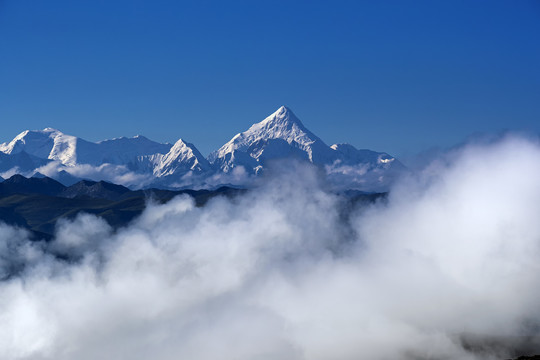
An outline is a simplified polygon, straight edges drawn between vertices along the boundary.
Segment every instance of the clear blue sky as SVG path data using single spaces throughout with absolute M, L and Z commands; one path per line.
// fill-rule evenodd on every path
M 24 129 L 38 129 L 50 126 L 93 141 L 115 137 L 142 134 L 154 140 L 173 142 L 181 137 L 195 144 L 205 155 L 282 105 L 288 105 L 310 129 L 328 143 L 348 142 L 360 148 L 368 148 L 406 156 L 433 146 L 450 146 L 475 133 L 515 129 L 540 132 L 540 1 L 458 1 L 294 1 L 34 0 L 0 0 L 0 141 L 7 141 Z

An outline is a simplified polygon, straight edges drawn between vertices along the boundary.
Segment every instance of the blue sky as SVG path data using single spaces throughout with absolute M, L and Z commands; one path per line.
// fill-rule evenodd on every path
M 50 0 L 46 1 L 0 0 L 0 141 L 7 141 L 24 129 L 38 129 L 50 126 L 93 141 L 114 137 L 141 134 L 158 141 L 174 142 L 180 137 L 195 144 L 205 155 L 282 105 L 288 105 L 306 126 L 328 143 L 349 142 L 357 147 L 383 151 L 399 156 L 407 156 L 434 146 L 448 147 L 472 134 L 505 130 L 540 131 L 540 1 L 304 1 L 222 1 Z

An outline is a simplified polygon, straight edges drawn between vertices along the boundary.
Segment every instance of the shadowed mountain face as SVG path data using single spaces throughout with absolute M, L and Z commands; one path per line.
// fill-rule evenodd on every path
M 37 157 L 29 154 L 24 151 L 19 152 L 12 154 L 7 154 L 0 151 L 0 171 L 4 172 L 15 168 L 19 171 L 31 171 L 35 169 L 45 165 L 50 162 L 50 160 Z
M 48 177 L 43 177 L 39 178 L 37 177 L 27 178 L 21 175 L 13 175 L 12 177 L 0 183 L 0 195 L 5 196 L 15 194 L 37 194 L 42 195 L 57 196 L 67 188 L 60 183 Z

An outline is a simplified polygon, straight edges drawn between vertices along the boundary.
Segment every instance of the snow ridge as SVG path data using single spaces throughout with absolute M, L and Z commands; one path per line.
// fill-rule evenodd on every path
M 159 158 L 153 171 L 154 175 L 158 177 L 169 176 L 176 174 L 181 173 L 182 175 L 190 171 L 201 173 L 210 170 L 211 166 L 198 150 L 193 144 L 184 142 L 182 139 L 179 139 L 170 150 L 167 154 L 160 158 Z

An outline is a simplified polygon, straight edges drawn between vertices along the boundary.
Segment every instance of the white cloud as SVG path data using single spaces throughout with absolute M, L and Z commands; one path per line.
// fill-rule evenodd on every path
M 299 164 L 292 175 L 267 176 L 259 188 L 234 199 L 218 198 L 199 209 L 189 197 L 178 197 L 164 205 L 150 205 L 140 218 L 114 234 L 105 222 L 89 215 L 59 224 L 56 238 L 49 244 L 29 244 L 25 233 L 2 225 L 0 237 L 5 245 L 0 251 L 4 262 L 12 257 L 27 267 L 0 284 L 0 358 L 19 359 L 302 359 L 503 359 L 511 354 L 473 353 L 466 351 L 460 341 L 465 335 L 483 340 L 535 334 L 540 314 L 538 307 L 540 276 L 538 257 L 540 253 L 540 146 L 520 138 L 509 138 L 493 144 L 468 146 L 454 153 L 450 162 L 440 162 L 396 185 L 387 202 L 344 213 L 344 200 L 325 191 L 316 172 Z M 73 254 L 72 260 L 54 258 L 50 253 Z M 1 267 L 10 271 L 9 262 Z
M 87 164 L 79 164 L 72 166 L 66 166 L 56 161 L 54 161 L 34 170 L 51 178 L 56 178 L 59 172 L 64 171 L 77 178 L 98 181 L 102 180 L 134 188 L 141 188 L 146 186 L 156 179 L 152 178 L 152 174 L 144 174 L 133 172 L 123 165 L 118 165 L 106 163 L 98 166 L 95 166 Z

